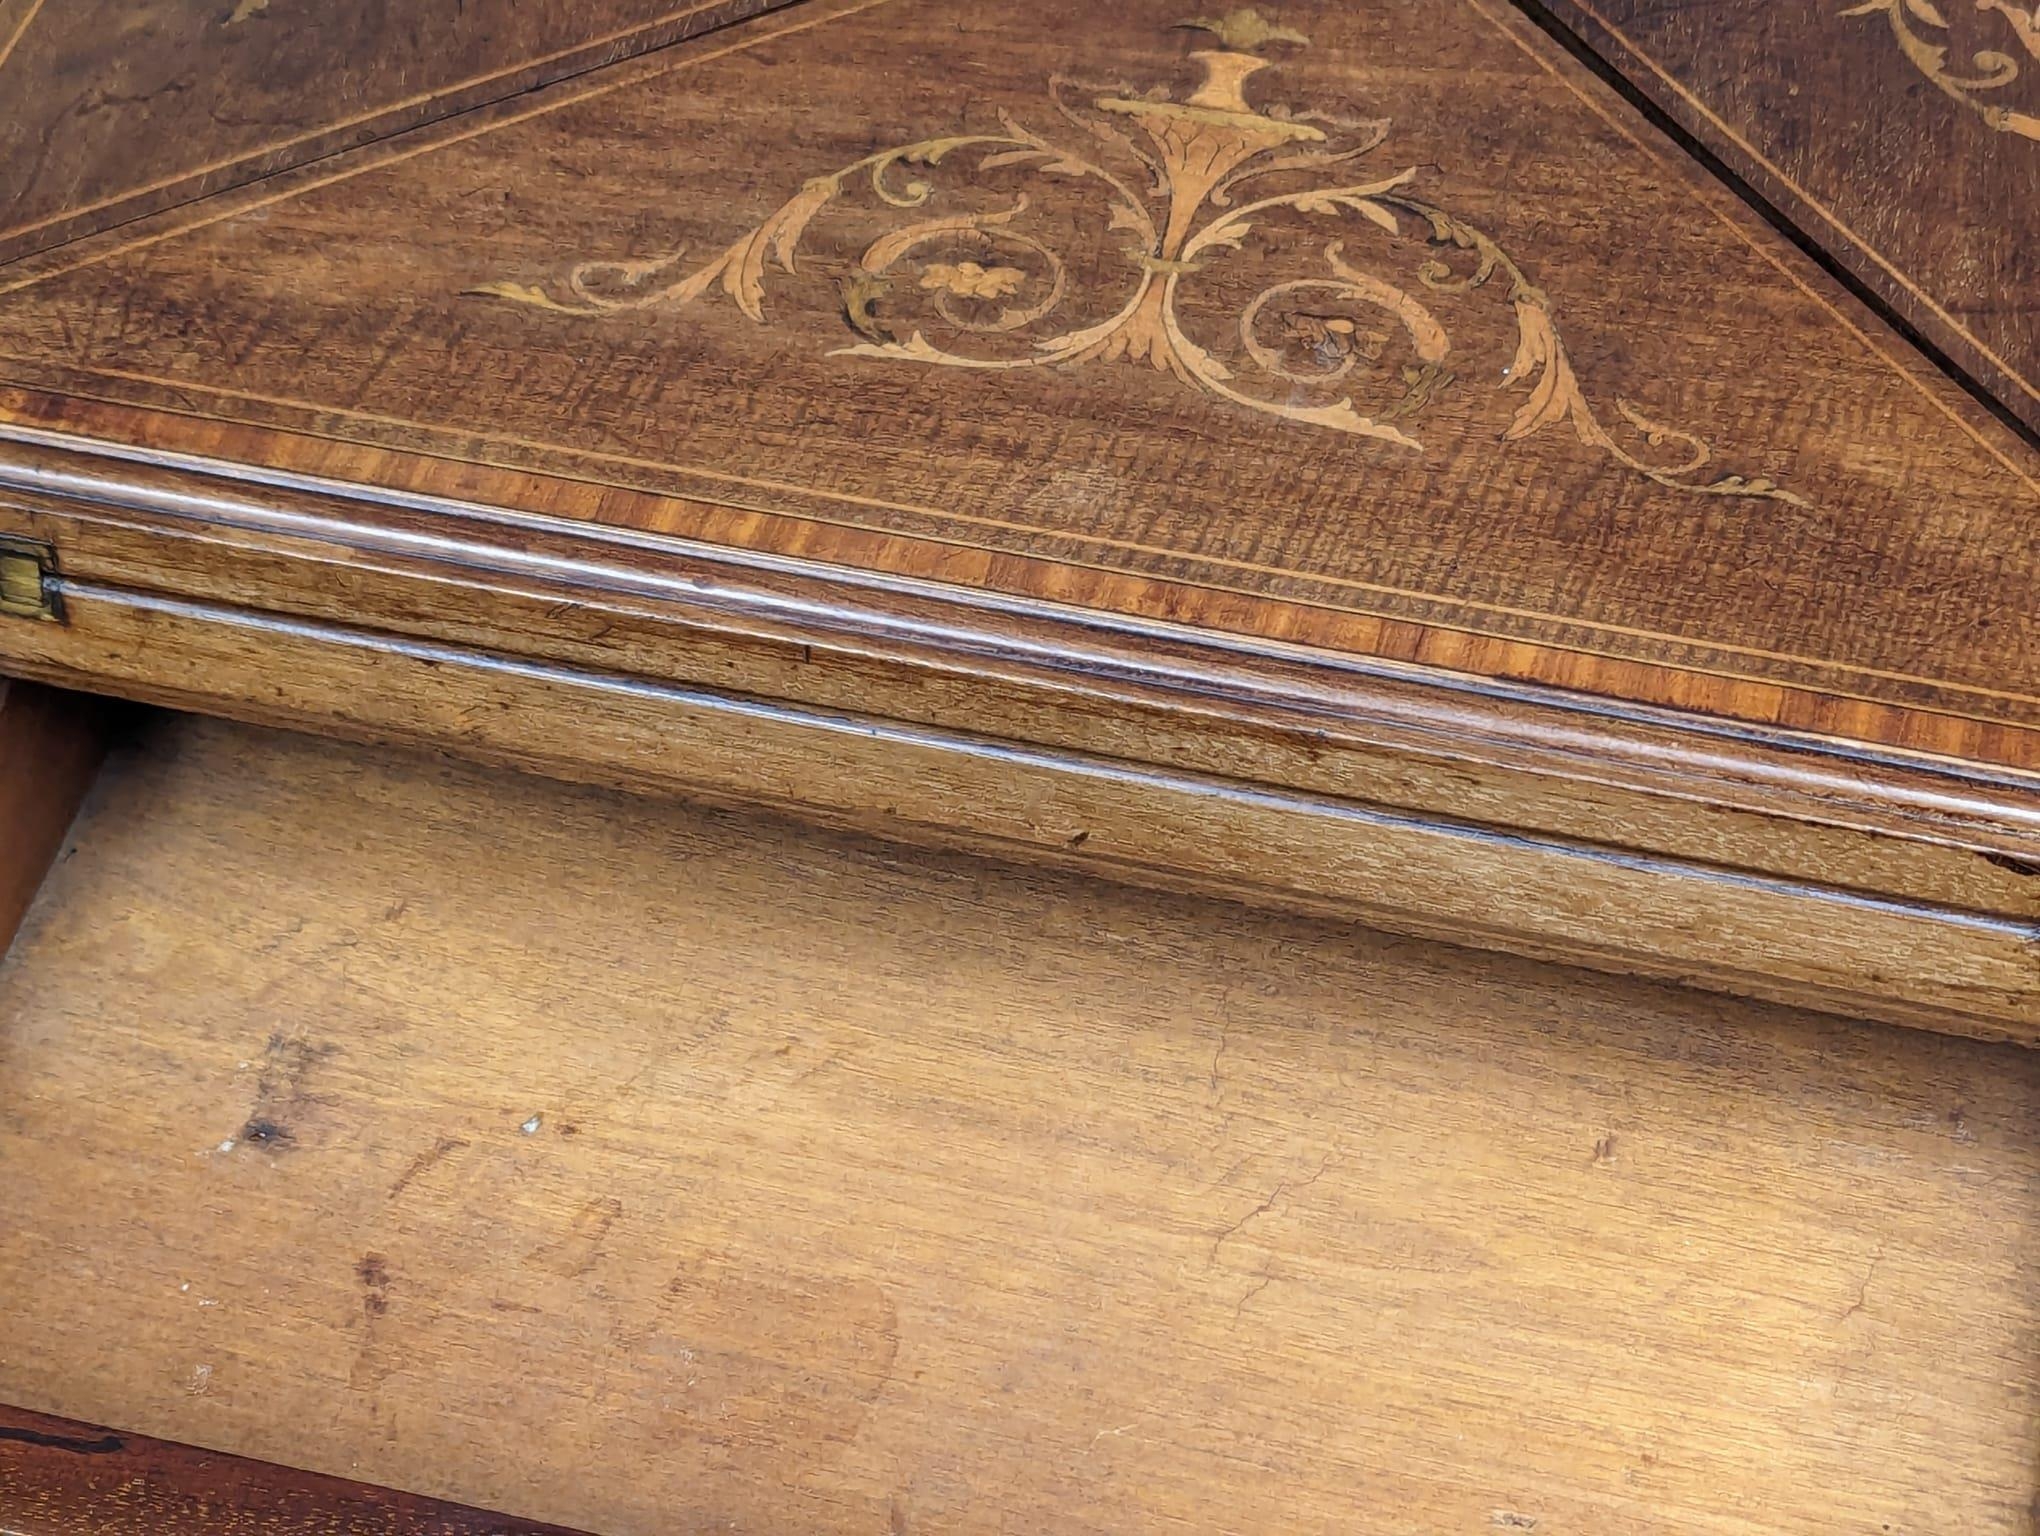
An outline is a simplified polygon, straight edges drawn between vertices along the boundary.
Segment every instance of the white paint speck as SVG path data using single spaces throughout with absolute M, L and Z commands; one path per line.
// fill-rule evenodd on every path
M 535 1114 L 523 1122 L 519 1128 L 522 1134 L 529 1136 L 537 1133 L 543 1124 L 543 1117 L 539 1114 Z
M 202 1363 L 193 1369 L 187 1390 L 192 1396 L 204 1396 L 209 1390 L 214 1366 Z
M 235 1149 L 237 1144 L 235 1140 L 229 1138 L 218 1145 L 217 1151 L 223 1154 L 232 1153 Z

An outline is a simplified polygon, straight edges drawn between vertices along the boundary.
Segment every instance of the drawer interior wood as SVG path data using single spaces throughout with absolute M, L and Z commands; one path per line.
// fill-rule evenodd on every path
M 0 972 L 0 1401 L 621 1536 L 689 1530 L 793 1531 L 1930 1532 L 2029 1529 L 2040 1440 L 2040 1054 L 1730 1001 L 992 863 L 885 848 L 762 819 L 580 790 L 405 756 L 165 715 L 110 760 Z
M 97 699 L 0 678 L 0 954 L 12 938 L 93 779 L 107 736 L 108 708 Z

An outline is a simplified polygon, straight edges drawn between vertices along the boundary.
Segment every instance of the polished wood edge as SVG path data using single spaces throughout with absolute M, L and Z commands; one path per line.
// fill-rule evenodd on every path
M 16 626 L 5 665 L 29 676 L 92 684 L 143 701 L 365 740 L 427 746 L 581 782 L 789 810 L 811 820 L 909 843 L 950 846 L 1078 867 L 1136 884 L 1193 889 L 1429 937 L 1980 1038 L 2040 1043 L 2040 922 L 1717 867 L 1131 762 L 725 694 L 67 581 L 68 625 Z
M 2040 447 L 2040 382 L 2019 374 L 1947 309 L 1889 263 L 1862 234 L 1795 181 L 1680 83 L 1675 75 L 1606 18 L 1590 0 L 1512 0 L 1529 19 L 1605 80 L 1681 145 L 1710 164 L 1758 214 L 1791 237 L 1930 358 L 1943 373 L 2033 446 Z
M 576 1536 L 562 1527 L 543 1525 L 359 1483 L 0 1406 L 0 1530 L 11 1536 L 102 1536 L 146 1532 L 151 1536 L 214 1536 L 228 1530 L 262 1536 Z
M 11 942 L 94 779 L 108 739 L 110 712 L 102 700 L 0 678 L 0 955 Z
M 285 489 L 345 503 L 350 522 L 376 528 L 427 511 L 444 526 L 552 530 L 592 546 L 683 543 L 723 552 L 727 560 L 825 569 L 870 582 L 932 590 L 923 535 L 847 525 L 790 507 L 761 508 L 729 499 L 718 486 L 660 491 L 497 459 L 487 444 L 462 437 L 439 455 L 373 446 L 341 436 L 223 420 L 196 406 L 188 386 L 173 386 L 170 405 L 144 406 L 100 399 L 88 374 L 48 388 L 0 383 L 0 463 L 36 447 L 81 456 L 118 502 L 125 466 L 149 466 L 216 485 Z M 1571 640 L 1537 639 L 1440 617 L 1419 618 L 1301 600 L 1240 604 L 1194 631 L 1208 643 L 1310 654 L 1362 668 L 1407 668 L 1585 699 L 1743 729 L 2040 774 L 2040 704 L 2018 691 L 1985 690 L 1757 651 L 1730 654 L 1715 643 L 1567 625 Z M 998 554 L 996 592 L 962 580 L 942 586 L 953 602 L 1074 613 L 1086 623 L 1134 631 L 1167 630 L 1165 621 L 1124 614 L 1172 612 L 1180 599 L 1197 612 L 1208 593 L 1196 580 L 1137 575 L 1050 555 Z M 587 518 L 592 494 L 604 509 L 598 521 Z
M 2003 888 L 1984 908 L 2027 912 L 2033 899 L 2018 866 L 2040 862 L 2040 775 L 1887 751 L 1457 675 L 1153 626 L 621 531 L 563 525 L 436 501 L 362 503 L 322 485 L 270 484 L 19 440 L 0 451 L 0 530 L 47 539 L 76 579 L 642 677 L 833 708 L 1426 811 L 1456 814 L 1796 878 L 1838 879 L 1828 832 L 1859 832 L 1952 850 Z M 1955 900 L 1944 888 L 1907 884 L 1886 894 Z
M 693 42 L 771 11 L 801 4 L 806 0 L 698 0 L 676 5 L 664 15 L 537 59 L 531 59 L 333 125 L 298 133 L 276 143 L 26 225 L 0 227 L 0 267 L 229 191 L 252 187 L 301 166 L 450 121 L 541 88 L 562 84 L 587 73 Z

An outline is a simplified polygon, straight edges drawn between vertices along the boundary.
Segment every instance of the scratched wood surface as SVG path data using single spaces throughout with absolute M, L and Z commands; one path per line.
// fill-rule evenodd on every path
M 573 5 L 470 0 L 455 5 L 391 6 L 375 0 L 120 0 L 119 4 L 34 0 L 0 2 L 0 261 L 103 230 L 159 210 L 689 36 L 769 7 L 774 0 L 577 0 Z
M 11 1536 L 325 1536 L 574 1536 L 571 1532 L 329 1478 L 0 1406 L 0 1527 Z
M 904 854 L 821 834 L 187 719 L 162 724 L 111 765 L 0 976 L 0 1399 L 600 1532 L 1227 1531 L 2026 1532 L 2035 1489 L 2040 1055 L 1691 995 L 985 863 Z
M 1303 0 L 1205 16 L 1175 0 L 951 5 L 945 0 L 814 0 L 16 261 L 0 272 L 0 401 L 13 424 L 373 487 L 341 527 L 395 524 L 397 491 L 565 518 L 604 559 L 631 561 L 603 529 L 645 530 L 1232 637 L 1289 641 L 2004 764 L 2040 765 L 2036 457 L 1524 18 L 1492 0 L 1357 7 Z M 271 571 L 254 596 L 280 609 L 331 583 L 311 558 Z M 457 545 L 490 526 L 452 508 L 424 521 Z
M 1913 0 L 1875 0 L 1853 5 L 1777 5 L 1758 0 L 1700 0 L 1665 6 L 1638 0 L 1536 0 L 1548 12 L 1601 55 L 1997 399 L 2029 429 L 2040 433 L 2040 316 L 2026 297 L 2040 282 L 2040 9 L 2006 0 L 1939 5 Z

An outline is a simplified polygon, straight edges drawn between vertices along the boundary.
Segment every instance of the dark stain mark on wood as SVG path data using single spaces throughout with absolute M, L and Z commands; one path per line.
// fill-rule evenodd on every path
M 258 1117 L 250 1120 L 243 1126 L 239 1136 L 240 1142 L 274 1151 L 286 1150 L 295 1145 L 295 1137 L 289 1128 L 270 1119 Z
M 320 1066 L 338 1052 L 334 1045 L 316 1045 L 277 1032 L 267 1042 L 250 1117 L 241 1133 L 241 1140 L 274 1150 L 282 1150 L 296 1144 L 295 1126 L 330 1100 L 309 1088 Z
M 365 1313 L 372 1319 L 384 1315 L 388 1310 L 391 1279 L 386 1260 L 382 1254 L 371 1252 L 364 1255 L 356 1267 L 356 1275 L 363 1287 L 363 1305 Z
M 1598 1138 L 1594 1146 L 1591 1160 L 1596 1166 L 1614 1161 L 1616 1155 L 1617 1137 L 1611 1133 Z
M 350 1390 L 361 1392 L 373 1390 L 389 1372 L 389 1353 L 381 1347 L 381 1321 L 388 1311 L 393 1280 L 388 1261 L 380 1252 L 370 1251 L 364 1253 L 355 1266 L 354 1273 L 362 1289 L 363 1322 L 360 1343 L 349 1377 Z

